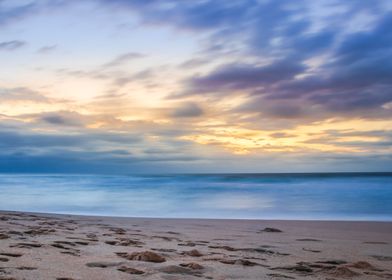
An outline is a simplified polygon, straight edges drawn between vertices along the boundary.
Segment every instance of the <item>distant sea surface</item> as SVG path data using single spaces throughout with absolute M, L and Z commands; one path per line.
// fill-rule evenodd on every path
M 8 210 L 110 216 L 146 217 L 195 218 L 270 219 L 362 220 L 392 221 L 392 173 L 374 173 L 332 174 L 241 174 L 142 176 L 71 175 L 34 175 L 0 174 L 0 210 Z

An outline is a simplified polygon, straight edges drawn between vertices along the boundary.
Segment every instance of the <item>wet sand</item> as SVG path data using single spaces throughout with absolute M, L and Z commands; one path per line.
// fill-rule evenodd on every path
M 351 222 L 227 220 L 165 219 L 96 217 L 10 212 L 0 212 L 0 280 L 27 279 L 55 279 L 59 280 L 86 279 L 219 279 L 351 279 L 392 279 L 392 222 Z

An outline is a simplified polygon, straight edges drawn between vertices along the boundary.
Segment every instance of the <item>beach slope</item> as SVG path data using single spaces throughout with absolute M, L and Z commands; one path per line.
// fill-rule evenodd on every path
M 326 279 L 392 279 L 392 223 L 380 222 L 282 221 L 228 220 L 122 218 L 104 217 L 97 217 L 9 212 L 0 212 L 0 279 L 55 279 L 59 280 L 86 279 L 168 279 Z

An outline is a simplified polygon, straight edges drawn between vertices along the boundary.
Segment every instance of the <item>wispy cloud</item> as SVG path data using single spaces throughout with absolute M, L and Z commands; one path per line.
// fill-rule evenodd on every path
M 142 58 L 146 57 L 146 55 L 141 53 L 134 52 L 130 52 L 128 53 L 122 54 L 118 56 L 112 60 L 106 63 L 101 67 L 105 68 L 114 67 L 120 66 L 131 61 Z
M 48 46 L 44 46 L 38 49 L 37 52 L 43 54 L 47 54 L 52 52 L 56 50 L 59 47 L 56 45 L 46 45 Z
M 27 44 L 26 42 L 18 40 L 11 40 L 13 41 L 8 41 L 0 42 L 0 51 L 2 50 L 9 51 L 13 51 L 18 49 L 21 48 Z

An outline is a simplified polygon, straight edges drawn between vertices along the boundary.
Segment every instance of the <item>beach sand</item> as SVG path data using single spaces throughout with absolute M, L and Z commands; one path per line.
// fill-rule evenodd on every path
M 0 212 L 0 279 L 55 279 L 60 280 L 83 279 L 222 279 L 356 279 L 392 279 L 392 223 L 372 222 L 283 221 L 169 219 L 95 217 L 11 212 Z

